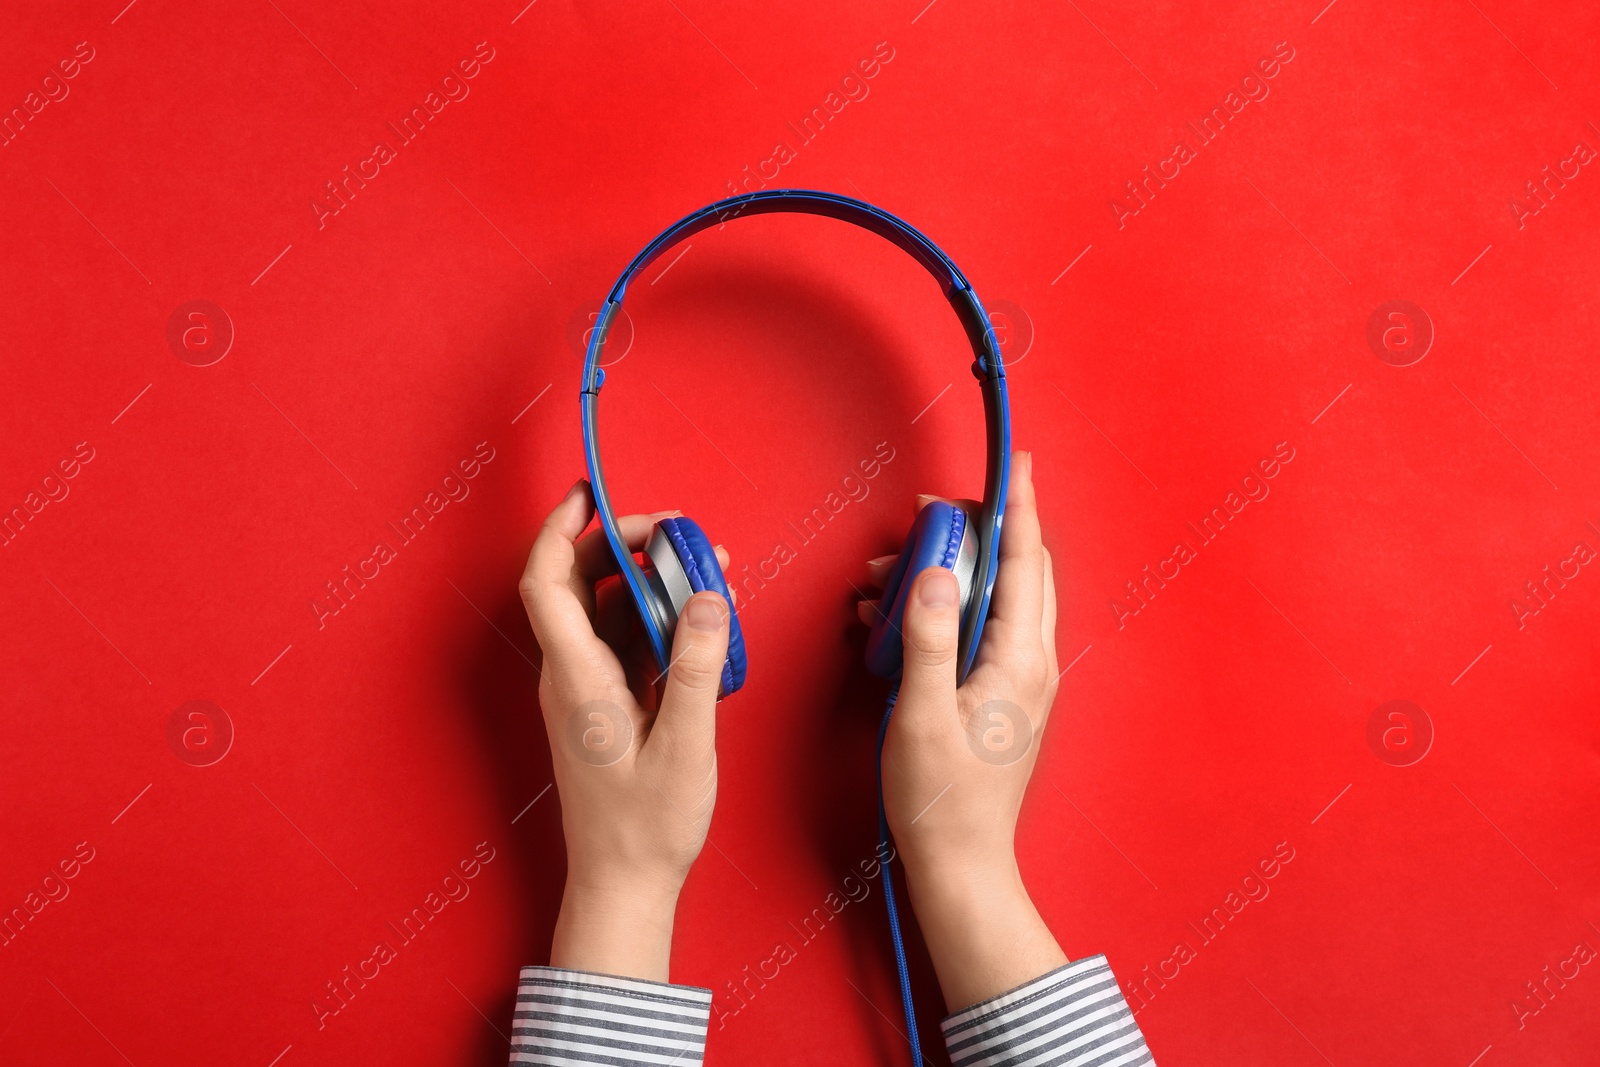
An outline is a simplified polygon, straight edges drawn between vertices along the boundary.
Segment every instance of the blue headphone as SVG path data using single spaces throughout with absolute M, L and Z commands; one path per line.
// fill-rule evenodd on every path
M 718 201 L 679 220 L 651 241 L 621 273 L 599 313 L 587 348 L 580 396 L 585 457 L 597 512 L 623 580 L 638 610 L 660 671 L 667 672 L 675 622 L 689 597 L 703 590 L 717 591 L 730 604 L 730 638 L 720 687 L 724 696 L 737 691 L 746 680 L 747 662 L 742 634 L 729 590 L 711 543 L 698 524 L 685 516 L 658 521 L 640 566 L 622 538 L 606 487 L 598 440 L 598 399 L 606 374 L 600 363 L 609 332 L 630 282 L 672 246 L 695 233 L 738 216 L 780 212 L 817 214 L 848 222 L 883 236 L 910 254 L 936 278 L 965 329 L 976 356 L 971 368 L 982 387 L 988 446 L 984 499 L 978 515 L 938 500 L 922 509 L 891 572 L 866 646 L 867 668 L 879 677 L 898 678 L 903 648 L 899 626 L 912 578 L 929 566 L 945 566 L 958 576 L 962 614 L 957 679 L 964 679 L 972 666 L 987 615 L 997 570 L 999 538 L 1009 477 L 1010 419 L 1003 360 L 990 318 L 963 273 L 929 238 L 898 217 L 860 200 L 826 192 L 803 190 L 767 190 Z
M 675 623 L 690 596 L 707 589 L 720 593 L 730 606 L 730 637 L 720 685 L 722 696 L 736 692 L 746 680 L 747 664 L 742 631 L 712 543 L 695 522 L 683 516 L 657 522 L 640 566 L 623 540 L 607 492 L 598 446 L 598 397 L 605 378 L 600 357 L 629 283 L 676 242 L 740 215 L 786 212 L 822 215 L 848 222 L 885 237 L 917 260 L 936 278 L 966 331 L 976 357 L 971 369 L 983 392 L 988 448 L 984 500 L 977 515 L 943 501 L 932 502 L 920 511 L 887 580 L 865 651 L 868 670 L 881 677 L 898 679 L 902 666 L 901 623 L 912 579 L 930 565 L 953 570 L 960 588 L 961 621 L 957 682 L 966 678 L 978 649 L 996 578 L 1000 534 L 1009 479 L 1010 417 L 1003 360 L 990 318 L 962 272 L 929 238 L 896 216 L 859 200 L 816 190 L 768 190 L 721 200 L 688 215 L 657 236 L 628 265 L 608 294 L 587 348 L 580 396 L 586 461 L 597 512 L 621 576 L 637 608 L 662 676 L 667 672 Z M 903 1003 L 915 1065 L 922 1062 L 908 971 L 888 864 L 882 872 Z M 879 729 L 879 845 L 890 841 L 882 799 L 881 758 L 883 742 L 899 685 L 895 687 Z

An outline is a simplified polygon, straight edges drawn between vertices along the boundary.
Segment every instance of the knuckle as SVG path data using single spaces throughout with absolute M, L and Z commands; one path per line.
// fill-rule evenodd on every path
M 722 662 L 714 658 L 713 650 L 700 641 L 685 651 L 669 666 L 668 675 L 682 686 L 697 690 L 710 688 L 716 685 L 720 679 Z
M 925 629 L 909 629 L 905 632 L 904 653 L 906 659 L 923 666 L 942 666 L 954 658 L 956 651 L 955 633 L 941 628 L 931 632 Z

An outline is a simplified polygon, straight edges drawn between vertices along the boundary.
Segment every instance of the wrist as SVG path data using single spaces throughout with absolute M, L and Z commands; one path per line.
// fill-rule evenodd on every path
M 968 857 L 932 862 L 906 860 L 907 889 L 920 923 L 925 927 L 931 922 L 937 927 L 958 927 L 968 929 L 990 922 L 995 916 L 1011 914 L 1024 905 L 1031 908 L 1014 856 Z
M 1015 988 L 1068 962 L 1028 894 L 1013 856 L 907 869 L 908 893 L 935 968 L 948 1009 L 953 1012 Z
M 668 981 L 671 940 L 680 885 L 672 880 L 644 878 L 625 872 L 609 873 L 576 869 L 569 870 L 552 944 L 551 966 L 664 982 Z

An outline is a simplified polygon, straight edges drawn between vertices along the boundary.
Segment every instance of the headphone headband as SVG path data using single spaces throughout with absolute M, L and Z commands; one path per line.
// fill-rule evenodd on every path
M 961 270 L 933 241 L 905 221 L 866 202 L 836 194 L 809 190 L 765 190 L 717 201 L 681 219 L 653 239 L 626 267 L 609 293 L 592 332 L 583 367 L 580 402 L 587 467 L 598 514 L 623 579 L 638 607 L 658 663 L 664 667 L 671 657 L 666 638 L 671 626 L 648 590 L 645 577 L 620 533 L 605 484 L 598 443 L 598 396 L 606 375 L 599 361 L 613 321 L 632 280 L 671 247 L 693 234 L 740 216 L 782 212 L 816 214 L 845 221 L 880 235 L 908 253 L 935 277 L 962 324 L 976 356 L 971 368 L 983 391 L 988 451 L 984 501 L 977 525 L 979 548 L 974 583 L 976 606 L 963 620 L 957 677 L 964 679 L 974 659 L 997 572 L 999 539 L 1009 478 L 1010 420 L 1003 358 L 990 318 Z

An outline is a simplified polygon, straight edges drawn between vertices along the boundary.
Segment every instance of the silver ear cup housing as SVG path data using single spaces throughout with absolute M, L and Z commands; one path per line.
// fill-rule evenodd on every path
M 694 591 L 689 581 L 687 573 L 670 539 L 658 523 L 646 547 L 642 568 L 653 596 L 658 625 L 669 648 L 677 620 Z

